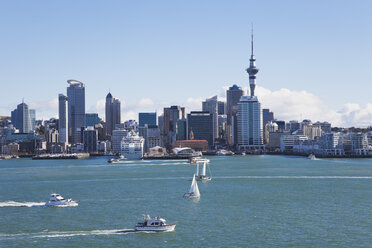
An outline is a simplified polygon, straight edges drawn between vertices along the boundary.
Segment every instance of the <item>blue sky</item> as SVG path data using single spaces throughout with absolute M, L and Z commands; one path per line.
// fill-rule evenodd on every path
M 255 44 L 255 54 L 260 71 L 257 76 L 257 85 L 264 88 L 257 92 L 264 106 L 274 110 L 278 119 L 311 118 L 315 121 L 329 119 L 340 125 L 366 125 L 372 123 L 371 94 L 372 17 L 370 13 L 372 6 L 370 1 L 58 1 L 0 1 L 0 80 L 1 84 L 0 115 L 10 115 L 10 110 L 24 98 L 25 102 L 36 108 L 38 117 L 49 117 L 57 114 L 56 99 L 59 93 L 66 93 L 67 79 L 76 79 L 86 83 L 86 112 L 98 111 L 101 115 L 103 100 L 109 90 L 123 101 L 123 118 L 134 118 L 138 111 L 158 110 L 170 104 L 184 104 L 190 109 L 199 107 L 200 100 L 213 95 L 223 96 L 223 88 L 234 83 L 248 87 L 248 76 L 244 70 L 249 64 L 250 46 L 250 26 L 254 22 Z M 293 101 L 283 102 L 293 96 Z

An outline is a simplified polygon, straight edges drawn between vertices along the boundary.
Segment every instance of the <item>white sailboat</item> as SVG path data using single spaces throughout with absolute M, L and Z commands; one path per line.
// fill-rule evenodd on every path
M 195 175 L 194 173 L 193 179 L 191 184 L 190 189 L 188 193 L 185 193 L 183 197 L 188 198 L 198 198 L 200 197 L 200 193 L 198 187 L 195 176 Z
M 208 159 L 199 159 L 194 162 L 197 164 L 196 169 L 196 180 L 199 181 L 210 181 L 211 179 L 211 177 L 206 176 L 206 168 L 209 161 Z M 199 164 L 203 164 L 201 172 L 199 176 Z

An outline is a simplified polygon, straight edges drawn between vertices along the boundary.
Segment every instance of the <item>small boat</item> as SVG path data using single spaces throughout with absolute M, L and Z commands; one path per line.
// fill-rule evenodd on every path
M 310 154 L 308 157 L 308 159 L 312 160 L 316 160 L 317 159 L 315 155 L 314 154 Z
M 190 189 L 188 193 L 185 193 L 183 197 L 186 198 L 199 198 L 200 196 L 200 194 L 197 183 L 195 176 L 195 175 L 194 173 L 192 182 L 190 188 Z
M 206 169 L 207 165 L 210 161 L 207 159 L 202 159 L 200 158 L 195 161 L 196 165 L 196 170 L 195 177 L 197 181 L 210 181 L 211 179 L 211 177 L 206 176 Z M 202 169 L 200 175 L 199 172 L 199 165 L 202 164 Z
M 118 158 L 114 159 L 112 158 L 108 160 L 108 163 L 121 163 L 126 161 L 127 159 L 122 155 Z
M 152 218 L 148 215 L 147 214 L 144 218 L 144 222 L 140 222 L 135 226 L 135 230 L 137 231 L 141 231 L 160 232 L 169 232 L 174 231 L 177 223 L 167 224 L 165 219 L 162 218 L 158 216 L 159 217 Z
M 77 206 L 78 204 L 77 202 L 71 199 L 64 199 L 61 195 L 54 193 L 52 195 L 51 193 L 50 200 L 44 204 L 46 205 L 44 206 Z
M 219 156 L 229 156 L 234 155 L 234 152 L 226 150 L 222 150 L 224 149 L 217 151 L 216 155 Z

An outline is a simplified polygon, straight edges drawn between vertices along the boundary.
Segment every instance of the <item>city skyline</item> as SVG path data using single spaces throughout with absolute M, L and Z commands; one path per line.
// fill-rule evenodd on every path
M 7 35 L 2 42 L 2 83 L 20 86 L 4 95 L 0 103 L 0 115 L 9 115 L 23 96 L 29 107 L 36 110 L 37 119 L 54 117 L 58 115 L 58 93 L 65 91 L 66 80 L 72 78 L 82 81 L 86 86 L 86 113 L 96 112 L 103 118 L 106 93 L 111 92 L 122 101 L 122 120 L 137 119 L 137 112 L 157 111 L 160 115 L 164 107 L 174 105 L 186 106 L 187 112 L 201 110 L 203 100 L 215 95 L 225 98 L 226 88 L 236 84 L 246 91 L 250 81 L 245 71 L 249 64 L 250 42 L 250 22 L 255 24 L 255 54 L 258 59 L 257 65 L 261 70 L 256 93 L 262 104 L 262 108 L 270 108 L 278 119 L 289 120 L 311 119 L 315 121 L 328 121 L 337 126 L 368 126 L 372 119 L 372 102 L 369 98 L 369 57 L 371 36 L 364 31 L 371 23 L 368 11 L 370 3 L 361 1 L 356 4 L 344 2 L 318 4 L 314 3 L 276 2 L 238 2 L 234 4 L 205 2 L 201 3 L 193 2 L 187 4 L 166 2 L 142 4 L 113 2 L 109 4 L 91 3 L 52 4 L 2 3 L 1 28 Z M 63 10 L 69 13 L 66 17 Z

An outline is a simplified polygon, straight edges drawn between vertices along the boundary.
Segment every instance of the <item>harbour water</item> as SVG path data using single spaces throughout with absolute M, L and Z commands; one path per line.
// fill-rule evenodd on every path
M 106 158 L 94 158 L 82 160 L 48 160 L 10 159 L 0 161 L 0 247 L 222 247 L 371 247 L 372 241 L 372 159 L 331 159 L 311 160 L 302 157 L 268 156 L 257 156 L 209 157 L 212 181 L 198 184 L 201 196 L 199 201 L 181 198 L 188 191 L 195 168 L 185 160 L 129 161 L 124 164 L 109 165 Z M 159 215 L 169 222 L 179 222 L 174 233 L 140 233 L 132 232 L 134 225 L 141 219 L 142 214 Z M 78 207 L 50 208 L 42 206 L 53 192 L 78 201 Z

